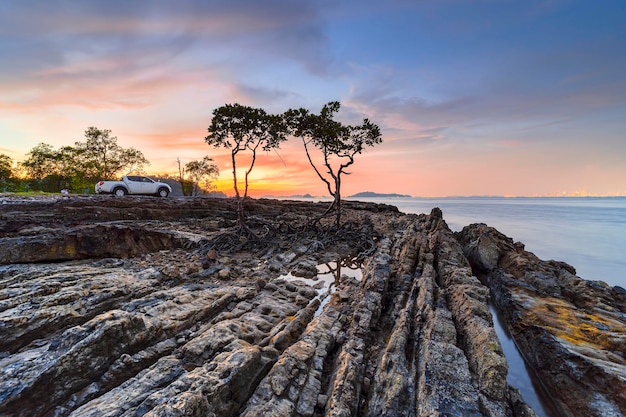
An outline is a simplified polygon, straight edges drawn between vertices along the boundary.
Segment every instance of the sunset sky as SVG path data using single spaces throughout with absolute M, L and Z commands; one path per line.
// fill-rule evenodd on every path
M 138 148 L 151 162 L 148 173 L 177 172 L 176 157 L 185 162 L 211 155 L 221 170 L 219 189 L 232 195 L 230 151 L 211 148 L 204 142 L 213 109 L 228 103 L 241 103 L 276 113 L 301 106 L 317 113 L 324 104 L 335 99 L 343 104 L 337 119 L 352 124 L 366 117 L 381 127 L 384 143 L 360 155 L 342 185 L 343 196 L 362 191 L 430 196 L 473 195 L 557 195 L 584 192 L 599 195 L 626 195 L 626 1 L 622 0 L 405 0 L 367 1 L 290 0 L 150 1 L 1 0 L 0 5 L 0 152 L 18 161 L 40 141 L 58 147 L 84 140 L 84 131 L 91 126 L 111 130 L 121 146 Z M 308 164 L 301 143 L 293 138 L 277 152 L 261 153 L 250 178 L 250 195 L 326 194 L 326 188 Z

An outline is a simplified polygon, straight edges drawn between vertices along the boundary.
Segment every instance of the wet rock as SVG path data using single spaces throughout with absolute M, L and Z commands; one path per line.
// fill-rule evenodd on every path
M 475 224 L 464 228 L 457 236 L 469 260 L 493 293 L 497 305 L 507 321 L 512 335 L 529 365 L 540 378 L 549 398 L 553 399 L 558 411 L 565 416 L 602 416 L 626 414 L 626 392 L 623 385 L 626 380 L 626 327 L 625 304 L 617 295 L 618 291 L 606 284 L 584 280 L 576 276 L 574 268 L 562 262 L 541 260 L 494 229 L 482 224 Z M 490 259 L 498 262 L 485 262 L 485 254 L 492 254 Z

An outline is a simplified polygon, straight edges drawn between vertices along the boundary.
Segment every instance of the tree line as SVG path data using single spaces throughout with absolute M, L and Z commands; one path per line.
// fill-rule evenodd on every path
M 150 164 L 141 151 L 134 148 L 124 148 L 117 144 L 117 137 L 111 135 L 111 130 L 89 127 L 85 132 L 85 142 L 78 141 L 72 146 L 66 146 L 56 149 L 45 143 L 40 143 L 30 150 L 23 161 L 16 164 L 9 156 L 0 153 L 0 191 L 22 192 L 34 191 L 57 192 L 65 188 L 77 193 L 93 193 L 96 181 L 117 179 L 122 175 L 129 173 L 143 173 L 145 166 Z M 216 178 L 219 173 L 217 166 L 212 163 L 212 159 L 207 156 L 200 160 L 181 165 L 179 160 L 179 177 L 175 179 L 180 182 L 184 195 L 198 195 L 201 190 L 211 189 L 211 180 Z

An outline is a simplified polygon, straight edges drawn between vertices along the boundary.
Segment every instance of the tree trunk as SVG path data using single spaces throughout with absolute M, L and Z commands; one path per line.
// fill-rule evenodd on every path
M 341 209 L 341 204 L 340 183 L 340 178 L 338 175 L 335 180 L 336 191 L 335 193 L 336 225 L 337 231 L 340 227 Z
M 244 205 L 244 201 L 245 197 L 237 197 L 237 215 L 239 226 L 242 231 L 246 228 L 245 224 Z
M 179 183 L 180 183 L 183 196 L 187 195 L 186 194 L 185 192 L 184 175 L 184 169 L 181 164 L 180 158 L 177 158 L 178 167 L 179 171 Z

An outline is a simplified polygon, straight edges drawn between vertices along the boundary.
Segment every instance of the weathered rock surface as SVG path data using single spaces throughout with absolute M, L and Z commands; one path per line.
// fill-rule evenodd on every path
M 533 412 L 506 381 L 507 365 L 487 306 L 491 289 L 529 362 L 544 378 L 547 392 L 556 397 L 565 382 L 580 384 L 581 388 L 557 396 L 563 415 L 624 415 L 624 292 L 580 279 L 564 264 L 540 261 L 494 232 L 477 243 L 485 231 L 477 225 L 456 236 L 448 229 L 438 208 L 429 215 L 405 215 L 388 206 L 362 203 L 345 203 L 345 220 L 353 226 L 349 239 L 325 239 L 295 227 L 324 212 L 326 205 L 291 201 L 250 200 L 249 215 L 272 224 L 277 231 L 261 252 L 227 252 L 207 245 L 235 222 L 235 202 L 224 199 L 169 199 L 96 196 L 57 200 L 4 199 L 0 211 L 0 277 L 0 416 L 534 416 Z M 363 249 L 350 240 L 362 235 L 374 236 L 375 246 L 362 265 L 362 280 L 337 273 L 332 294 L 321 306 L 318 291 L 303 282 L 283 277 L 289 271 L 311 277 L 316 264 L 334 262 Z M 571 315 L 585 322 L 590 333 L 564 332 Z
M 586 281 L 576 276 L 574 268 L 562 262 L 540 260 L 532 253 L 525 251 L 522 244 L 514 242 L 494 229 L 482 224 L 475 224 L 464 228 L 458 235 L 464 251 L 482 281 L 489 287 L 498 306 L 508 322 L 509 329 L 525 359 L 541 382 L 562 416 L 622 416 L 626 414 L 626 291 L 619 287 L 611 287 L 602 282 Z

